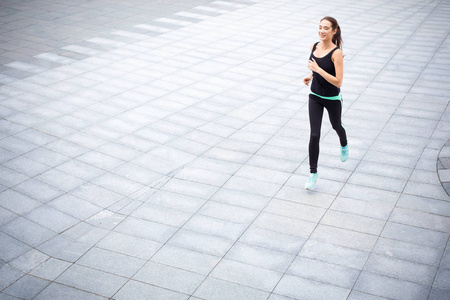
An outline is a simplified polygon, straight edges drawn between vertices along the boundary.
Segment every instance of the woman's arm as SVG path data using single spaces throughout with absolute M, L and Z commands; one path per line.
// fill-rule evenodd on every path
M 312 71 L 311 74 L 309 74 L 306 78 L 305 76 L 303 80 L 304 84 L 308 86 L 312 79 L 313 75 Z M 311 52 L 314 46 L 313 43 L 310 47 L 310 50 Z
M 332 55 L 332 60 L 334 64 L 335 68 L 336 76 L 334 76 L 328 73 L 319 67 L 316 61 L 313 59 L 308 61 L 308 69 L 317 73 L 323 77 L 326 80 L 335 86 L 339 88 L 342 86 L 343 78 L 343 55 L 341 50 L 337 48 Z

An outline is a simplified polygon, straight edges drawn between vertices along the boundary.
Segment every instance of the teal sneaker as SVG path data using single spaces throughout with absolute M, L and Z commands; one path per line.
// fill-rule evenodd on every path
M 340 153 L 340 159 L 343 163 L 344 162 L 348 159 L 349 153 L 348 144 L 344 147 L 341 146 Z
M 305 189 L 309 190 L 313 190 L 315 185 L 318 178 L 318 174 L 317 172 L 315 173 L 310 173 L 308 180 L 305 185 Z

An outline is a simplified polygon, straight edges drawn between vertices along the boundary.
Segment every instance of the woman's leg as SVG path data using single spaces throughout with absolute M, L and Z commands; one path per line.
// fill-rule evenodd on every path
M 321 104 L 322 100 L 316 96 L 309 94 L 309 107 L 310 132 L 309 151 L 309 155 L 310 173 L 317 173 L 317 169 L 319 154 L 319 145 L 324 106 Z
M 326 104 L 325 108 L 327 109 L 332 127 L 336 132 L 338 134 L 341 146 L 344 147 L 347 145 L 347 139 L 346 132 L 343 126 L 342 125 L 341 119 L 342 111 L 342 105 L 341 101 L 337 100 L 326 100 Z

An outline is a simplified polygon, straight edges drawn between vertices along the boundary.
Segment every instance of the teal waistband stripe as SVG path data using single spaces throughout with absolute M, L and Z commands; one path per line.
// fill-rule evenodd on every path
M 327 97 L 316 94 L 312 92 L 310 92 L 310 93 L 323 99 L 330 100 L 339 100 L 343 99 L 341 97 L 341 93 L 338 94 L 340 95 L 329 97 Z

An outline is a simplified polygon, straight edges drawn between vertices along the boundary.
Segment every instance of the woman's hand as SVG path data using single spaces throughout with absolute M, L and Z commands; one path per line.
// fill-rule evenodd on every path
M 318 72 L 320 68 L 315 60 L 312 57 L 312 60 L 308 60 L 308 65 L 307 65 L 309 70 L 310 70 L 317 73 Z
M 309 84 L 311 81 L 312 77 L 310 76 L 308 76 L 304 78 L 303 81 L 306 86 L 309 86 Z

